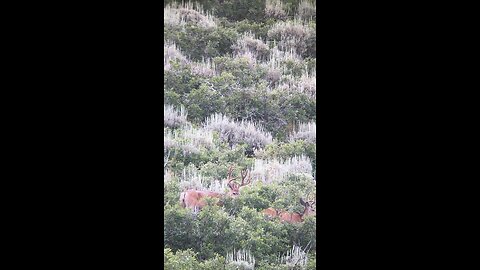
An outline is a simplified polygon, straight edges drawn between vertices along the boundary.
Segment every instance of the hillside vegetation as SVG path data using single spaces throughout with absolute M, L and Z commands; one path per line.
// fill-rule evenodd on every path
M 195 2 L 166 1 L 164 8 L 164 233 L 164 268 L 170 269 L 315 269 L 316 238 L 316 215 L 306 215 L 296 224 L 263 215 L 262 210 L 273 208 L 290 213 L 303 212 L 306 207 L 303 201 L 314 200 L 316 192 L 316 9 L 314 1 L 300 0 L 206 0 L 200 5 Z M 245 171 L 252 182 L 240 188 L 235 196 L 224 195 L 218 198 L 206 197 L 207 206 L 200 209 L 183 208 L 179 195 L 187 190 L 210 191 L 225 195 L 230 190 L 228 178 L 230 167 L 232 176 L 240 183 Z

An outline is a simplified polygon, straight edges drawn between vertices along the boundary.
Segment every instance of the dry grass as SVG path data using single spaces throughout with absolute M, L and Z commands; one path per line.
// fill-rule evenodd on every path
M 164 128 L 164 152 L 167 152 L 171 150 L 180 150 L 179 154 L 182 154 L 183 156 L 187 156 L 200 153 L 203 149 L 209 150 L 215 148 L 212 131 L 200 128 L 200 129 L 195 128 L 188 123 L 180 129 L 173 131 L 167 128 Z
M 174 132 L 169 129 L 165 129 L 164 127 L 164 151 L 167 151 L 177 147 L 176 138 L 176 136 Z
M 227 183 L 224 181 L 218 180 L 214 180 L 208 177 L 204 177 L 196 167 L 192 164 L 183 170 L 181 177 L 180 175 L 179 184 L 180 190 L 194 189 L 195 190 L 203 190 L 221 193 L 223 193 L 228 190 Z
M 268 55 L 269 51 L 269 47 L 265 42 L 261 40 L 256 38 L 252 33 L 247 32 L 242 35 L 236 42 L 232 47 L 233 51 L 234 51 L 234 55 L 241 55 L 249 53 L 255 56 L 255 58 L 264 58 Z
M 171 61 L 173 60 L 177 60 L 181 61 L 179 62 L 184 64 L 189 62 L 187 59 L 176 45 L 175 43 L 171 43 L 166 41 L 164 41 L 164 70 L 170 70 L 171 68 Z
M 283 20 L 287 18 L 288 15 L 286 10 L 281 0 L 267 0 L 266 3 L 265 13 L 267 17 Z
M 168 127 L 175 128 L 179 127 L 183 125 L 187 122 L 187 113 L 186 109 L 182 106 L 178 109 L 173 106 L 166 104 L 164 106 L 164 127 Z
M 204 12 L 201 6 L 197 3 L 188 2 L 180 4 L 178 3 L 168 4 L 164 9 L 164 26 L 183 26 L 189 23 L 197 25 L 202 27 L 209 28 L 216 27 L 216 23 L 213 16 L 208 13 Z
M 204 147 L 208 149 L 212 149 L 214 146 L 213 138 L 213 134 L 211 131 L 203 129 L 198 129 L 191 127 L 193 126 L 189 126 L 187 127 L 182 129 L 181 132 L 181 136 L 184 143 L 182 144 L 185 146 L 189 146 L 194 147 L 198 149 L 199 148 Z
M 311 160 L 306 156 L 295 156 L 291 158 L 285 160 L 273 159 L 266 160 L 260 159 L 256 159 L 253 167 L 251 173 L 253 181 L 260 181 L 267 184 L 275 182 L 281 182 L 287 180 L 289 176 L 293 175 L 311 178 L 313 179 L 312 173 L 312 169 Z
M 217 73 L 215 64 L 210 58 L 204 59 L 203 57 L 201 62 L 191 62 L 190 66 L 193 74 L 204 77 L 212 77 L 216 75 Z
M 305 20 L 313 20 L 316 16 L 316 5 L 315 1 L 307 0 L 302 0 L 299 4 L 296 15 L 298 17 Z
M 246 143 L 254 148 L 259 149 L 264 147 L 272 142 L 272 135 L 263 129 L 259 124 L 245 120 L 239 121 L 235 121 L 222 114 L 214 114 L 206 119 L 204 125 L 206 129 L 219 132 L 221 141 L 228 142 L 231 146 L 242 143 Z
M 300 123 L 298 129 L 290 136 L 290 140 L 304 140 L 311 143 L 316 143 L 316 123 L 313 121 L 306 123 Z
M 278 41 L 278 45 L 281 50 L 286 51 L 293 49 L 300 54 L 306 51 L 307 41 L 314 32 L 314 29 L 309 26 L 305 21 L 298 19 L 286 21 L 285 22 L 281 21 L 272 26 L 272 27 L 268 32 L 268 37 L 274 39 Z

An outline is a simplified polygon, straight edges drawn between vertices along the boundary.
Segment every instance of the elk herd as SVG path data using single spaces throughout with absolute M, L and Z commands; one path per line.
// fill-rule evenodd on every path
M 218 199 L 217 206 L 223 206 L 223 198 L 228 197 L 234 198 L 240 195 L 240 188 L 245 186 L 251 183 L 251 176 L 248 170 L 241 171 L 241 182 L 234 181 L 238 178 L 232 177 L 233 167 L 232 165 L 228 170 L 227 179 L 227 186 L 230 190 L 226 194 L 222 193 L 210 191 L 190 189 L 180 193 L 180 205 L 184 208 L 188 208 L 197 211 L 201 209 L 208 204 L 205 199 L 210 198 L 214 198 Z M 265 209 L 261 212 L 267 217 L 272 218 L 277 218 L 283 222 L 294 223 L 298 223 L 303 222 L 305 217 L 309 216 L 313 216 L 316 214 L 314 204 L 315 206 L 315 198 L 305 201 L 302 197 L 299 202 L 304 208 L 302 212 L 290 212 L 272 208 Z

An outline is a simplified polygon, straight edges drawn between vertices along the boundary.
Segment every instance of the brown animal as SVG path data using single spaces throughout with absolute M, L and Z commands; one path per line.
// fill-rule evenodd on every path
M 180 203 L 183 208 L 199 209 L 198 210 L 203 208 L 206 204 L 205 198 L 216 198 L 221 199 L 226 196 L 236 198 L 240 193 L 240 188 L 247 185 L 251 183 L 251 177 L 247 170 L 241 171 L 242 180 L 241 185 L 233 181 L 237 178 L 231 176 L 233 169 L 233 165 L 229 169 L 227 179 L 228 183 L 227 185 L 231 190 L 226 194 L 215 192 L 210 191 L 188 190 L 180 194 Z M 222 203 L 220 199 L 216 205 L 222 206 Z
M 261 212 L 265 215 L 271 217 L 269 218 L 274 218 L 278 216 L 279 212 L 279 210 L 277 209 L 272 208 L 268 208 L 264 210 Z
M 292 213 L 272 208 L 265 209 L 262 213 L 271 218 L 273 218 L 277 217 L 282 221 L 290 223 L 298 223 L 303 222 L 305 217 L 309 216 L 313 215 L 312 216 L 316 215 L 316 211 L 314 207 L 315 201 L 311 201 L 305 202 L 301 197 L 300 202 L 304 207 L 304 209 L 302 213 Z

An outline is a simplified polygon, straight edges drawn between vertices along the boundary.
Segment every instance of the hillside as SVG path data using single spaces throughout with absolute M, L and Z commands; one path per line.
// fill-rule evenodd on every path
M 164 268 L 169 269 L 315 269 L 316 235 L 315 195 L 316 190 L 316 10 L 314 2 L 305 0 L 206 0 L 200 5 L 194 2 L 165 1 L 164 10 L 164 244 Z M 277 209 L 277 217 L 269 217 L 261 212 L 268 208 Z M 210 194 L 202 200 L 198 199 L 199 194 Z

